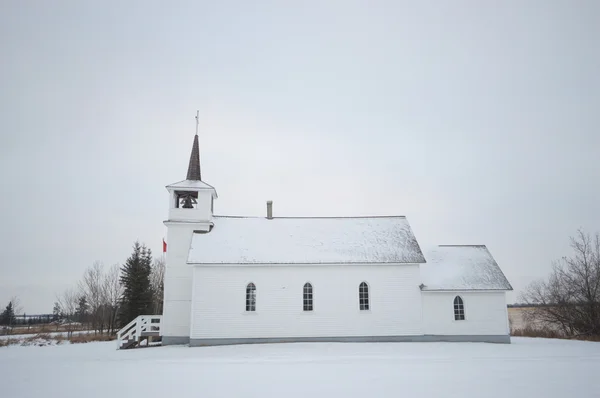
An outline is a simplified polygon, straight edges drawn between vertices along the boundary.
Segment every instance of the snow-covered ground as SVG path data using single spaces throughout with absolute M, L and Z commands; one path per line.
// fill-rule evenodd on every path
M 331 397 L 357 398 L 374 397 L 473 397 L 531 398 L 600 397 L 600 343 L 545 339 L 513 338 L 513 344 L 505 345 L 478 343 L 312 343 L 202 347 L 171 346 L 117 351 L 115 342 L 33 347 L 12 346 L 0 348 L 0 377 L 3 397 L 124 397 L 133 398 L 164 397 L 300 397 L 304 398 Z
M 26 339 L 39 335 L 39 333 L 29 333 L 27 334 L 20 334 L 0 335 L 0 340 L 16 340 L 20 341 Z M 52 337 L 62 336 L 67 338 L 68 332 L 63 331 L 59 332 L 40 333 L 43 335 L 48 335 Z M 73 331 L 72 333 L 73 335 L 86 334 L 93 334 L 95 331 Z

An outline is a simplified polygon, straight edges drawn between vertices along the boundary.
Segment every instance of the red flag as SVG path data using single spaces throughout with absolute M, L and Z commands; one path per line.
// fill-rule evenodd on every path
M 163 237 L 163 253 L 166 253 L 167 249 L 167 245 Z

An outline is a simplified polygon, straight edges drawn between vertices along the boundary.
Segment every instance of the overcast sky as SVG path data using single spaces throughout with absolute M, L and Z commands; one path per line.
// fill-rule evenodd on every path
M 184 179 L 194 134 L 196 109 L 200 111 L 200 139 L 203 180 L 215 186 L 220 197 L 214 204 L 216 214 L 265 216 L 265 200 L 274 200 L 274 216 L 406 215 L 422 247 L 438 244 L 486 244 L 516 290 L 507 297 L 511 303 L 531 280 L 547 276 L 553 260 L 570 253 L 569 238 L 580 227 L 591 233 L 600 229 L 600 2 L 594 1 L 283 1 L 5 1 L 0 6 L 0 131 L 1 223 L 0 306 L 18 294 L 27 313 L 51 312 L 55 295 L 75 284 L 94 261 L 123 264 L 139 238 L 160 257 L 168 207 L 167 184 Z

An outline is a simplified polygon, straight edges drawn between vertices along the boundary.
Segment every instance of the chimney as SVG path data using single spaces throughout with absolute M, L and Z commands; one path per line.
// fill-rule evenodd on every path
M 267 202 L 267 219 L 271 219 L 273 218 L 272 211 L 272 206 L 273 202 L 270 200 L 268 201 Z

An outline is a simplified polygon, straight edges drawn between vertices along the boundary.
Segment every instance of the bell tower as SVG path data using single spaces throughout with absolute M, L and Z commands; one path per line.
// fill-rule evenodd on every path
M 167 241 L 166 264 L 164 282 L 164 298 L 162 327 L 163 345 L 176 344 L 184 344 L 189 342 L 190 330 L 191 304 L 193 277 L 193 268 L 187 264 L 187 259 L 192 237 L 195 231 L 210 231 L 213 217 L 213 203 L 217 196 L 215 188 L 201 180 L 200 158 L 198 130 L 198 112 L 196 118 L 196 133 L 192 147 L 186 179 L 166 186 L 169 196 L 169 207 L 168 218 L 164 223 L 167 228 Z
M 215 188 L 201 180 L 201 173 L 199 151 L 198 124 L 198 113 L 196 116 L 196 134 L 194 139 L 188 166 L 187 176 L 185 180 L 166 186 L 170 196 L 169 216 L 168 221 L 173 222 L 179 221 L 184 222 L 188 222 L 211 223 L 213 212 L 213 203 L 217 196 Z

